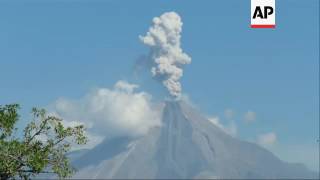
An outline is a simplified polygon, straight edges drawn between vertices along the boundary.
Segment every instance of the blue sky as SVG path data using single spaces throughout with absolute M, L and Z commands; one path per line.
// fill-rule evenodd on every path
M 32 106 L 44 107 L 61 97 L 79 98 L 92 89 L 98 87 L 110 87 L 117 81 L 121 79 L 139 84 L 143 90 L 161 99 L 164 90 L 148 77 L 134 76 L 134 65 L 137 58 L 142 55 L 148 53 L 148 49 L 140 42 L 138 36 L 145 34 L 151 23 L 152 18 L 168 11 L 176 11 L 183 20 L 182 47 L 186 53 L 192 57 L 192 63 L 186 66 L 182 80 L 183 90 L 204 114 L 222 117 L 225 110 L 230 108 L 234 113 L 234 120 L 238 128 L 238 138 L 253 141 L 257 135 L 274 131 L 277 135 L 277 144 L 269 148 L 283 159 L 295 162 L 303 162 L 313 169 L 318 169 L 319 163 L 318 147 L 316 141 L 319 134 L 319 1 L 283 0 L 276 2 L 276 29 L 250 29 L 250 0 L 236 1 L 187 1 L 183 2 L 175 1 L 134 1 L 62 1 L 15 1 L 1 0 L 0 5 L 0 104 L 17 102 L 22 105 L 23 117 L 26 117 Z M 244 123 L 244 114 L 248 111 L 256 112 L 256 121 L 251 123 Z M 24 119 L 22 124 L 28 122 Z

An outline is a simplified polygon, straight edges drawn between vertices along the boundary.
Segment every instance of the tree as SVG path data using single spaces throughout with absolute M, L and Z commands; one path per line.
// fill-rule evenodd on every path
M 84 131 L 85 130 L 83 125 L 79 125 L 74 127 L 64 127 L 60 118 L 48 115 L 44 109 L 33 108 L 32 110 L 33 120 L 24 128 L 23 135 L 19 138 L 14 136 L 18 130 L 15 126 L 19 118 L 18 110 L 20 105 L 14 104 L 9 105 L 0 106 L 0 180 L 18 177 L 26 179 L 41 173 L 52 173 L 57 175 L 61 178 L 71 177 L 75 170 L 71 165 L 69 160 L 66 155 L 70 150 L 73 143 L 80 144 L 85 144 L 87 141 Z

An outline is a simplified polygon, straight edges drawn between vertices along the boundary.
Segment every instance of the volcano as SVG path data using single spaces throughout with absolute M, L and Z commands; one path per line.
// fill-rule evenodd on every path
M 190 179 L 194 178 L 255 179 L 286 178 L 298 178 L 304 179 L 317 177 L 316 173 L 309 171 L 303 164 L 292 164 L 282 161 L 267 150 L 255 144 L 239 140 L 227 134 L 208 120 L 186 103 L 182 101 L 167 101 L 163 109 L 162 118 L 162 126 L 151 129 L 146 135 L 138 138 L 120 137 L 105 140 L 94 148 L 77 154 L 72 162 L 78 171 L 73 178 L 77 178 L 122 179 Z

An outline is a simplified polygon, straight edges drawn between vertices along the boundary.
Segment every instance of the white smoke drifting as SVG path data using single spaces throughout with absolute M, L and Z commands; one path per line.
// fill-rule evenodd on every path
M 259 135 L 257 140 L 258 144 L 259 144 L 265 147 L 265 146 L 269 146 L 274 145 L 277 141 L 277 136 L 275 132 L 270 132 L 268 133 Z
M 151 101 L 152 96 L 145 92 L 137 92 L 138 85 L 133 84 L 123 81 L 118 81 L 113 88 L 101 88 L 97 89 L 78 100 L 72 100 L 61 98 L 52 104 L 51 111 L 54 115 L 58 116 L 64 119 L 66 124 L 84 124 L 88 129 L 89 134 L 96 139 L 100 139 L 109 136 L 140 136 L 146 134 L 150 128 L 161 125 L 160 115 L 160 111 Z
M 209 117 L 208 120 L 216 126 L 222 130 L 226 133 L 234 137 L 237 135 L 237 127 L 234 121 L 230 121 L 229 124 L 227 124 L 225 125 L 220 122 L 220 118 L 218 117 Z
M 153 18 L 153 24 L 145 36 L 140 36 L 141 41 L 146 45 L 150 47 L 150 58 L 153 62 L 151 70 L 153 77 L 160 80 L 174 98 L 180 97 L 182 89 L 179 80 L 183 75 L 183 71 L 182 66 L 191 63 L 191 58 L 185 53 L 183 51 L 180 46 L 181 33 L 182 29 L 182 24 L 180 16 L 174 12 L 167 12 L 158 17 Z

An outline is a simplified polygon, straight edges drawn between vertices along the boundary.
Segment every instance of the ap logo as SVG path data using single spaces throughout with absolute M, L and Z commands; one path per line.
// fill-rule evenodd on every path
M 251 27 L 254 28 L 275 28 L 275 0 L 251 0 Z

